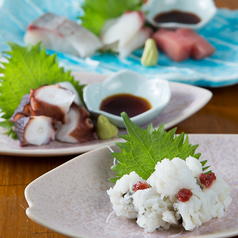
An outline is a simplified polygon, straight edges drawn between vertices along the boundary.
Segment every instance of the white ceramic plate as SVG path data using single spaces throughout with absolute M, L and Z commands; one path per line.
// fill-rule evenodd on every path
M 212 93 L 208 90 L 194 86 L 178 83 L 170 82 L 171 90 L 171 94 L 172 94 L 170 102 L 161 114 L 152 121 L 154 128 L 159 127 L 163 122 L 165 125 L 165 130 L 173 126 L 187 118 L 196 112 L 200 109 L 211 99 Z M 19 147 L 19 140 L 14 140 L 10 138 L 6 135 L 2 134 L 3 130 L 0 126 L 0 154 L 23 156 L 57 156 L 78 154 L 98 148 L 102 146 L 113 144 L 115 142 L 120 140 L 119 138 L 115 138 L 107 140 L 98 140 L 79 144 L 63 143 L 55 141 L 52 142 L 47 145 L 37 146 L 33 146 Z M 105 79 L 104 75 L 89 73 L 74 73 L 75 79 L 79 80 L 81 84 L 88 84 L 101 82 Z M 120 130 L 118 134 L 125 134 L 125 130 Z M 148 126 L 149 125 L 145 125 L 144 128 Z
M 30 219 L 43 226 L 70 237 L 84 237 L 91 238 L 95 237 L 112 238 L 132 238 L 148 237 L 152 238 L 163 237 L 230 237 L 238 234 L 238 172 L 238 146 L 238 135 L 189 135 L 190 144 L 200 144 L 196 152 L 202 153 L 201 160 L 207 159 L 212 171 L 221 176 L 232 188 L 231 194 L 233 201 L 221 219 L 214 219 L 193 230 L 192 232 L 185 231 L 182 227 L 174 227 L 168 230 L 157 230 L 153 233 L 147 234 L 136 224 L 135 220 L 130 220 L 112 215 L 106 224 L 106 219 L 112 211 L 112 206 L 106 192 L 112 185 L 107 179 L 114 176 L 114 174 L 110 167 L 113 163 L 113 159 L 108 148 L 106 147 L 89 152 L 75 158 L 40 177 L 27 186 L 25 192 L 25 196 L 29 206 L 26 212 Z M 112 146 L 113 150 L 116 150 L 116 146 Z

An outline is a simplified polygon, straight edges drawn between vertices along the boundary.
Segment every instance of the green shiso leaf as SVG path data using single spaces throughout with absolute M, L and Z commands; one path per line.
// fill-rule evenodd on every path
M 121 149 L 121 152 L 115 152 L 111 154 L 118 160 L 118 164 L 110 168 L 116 172 L 116 177 L 109 179 L 111 182 L 115 182 L 119 179 L 124 175 L 134 171 L 145 180 L 154 172 L 156 163 L 166 158 L 171 160 L 175 157 L 178 157 L 184 160 L 189 156 L 192 156 L 199 160 L 200 153 L 195 154 L 195 151 L 198 145 L 193 145 L 189 144 L 188 136 L 183 133 L 179 135 L 175 135 L 176 128 L 173 129 L 167 132 L 164 129 L 163 123 L 157 130 L 153 128 L 152 124 L 149 125 L 147 129 L 142 129 L 134 124 L 129 118 L 124 111 L 121 115 L 124 121 L 128 134 L 121 136 L 126 142 L 119 142 L 115 144 Z M 203 161 L 201 163 L 203 167 L 207 161 Z M 206 170 L 209 167 L 205 167 Z
M 7 135 L 8 135 L 8 136 L 13 138 L 14 139 L 18 139 L 16 134 L 12 128 L 13 127 L 13 123 L 11 123 L 7 120 L 5 121 L 0 122 L 0 127 L 1 127 L 5 128 L 5 132 L 2 133 Z
M 0 127 L 5 127 L 8 131 L 8 135 L 15 137 L 13 132 L 11 129 L 13 124 L 8 121 L 18 106 L 20 102 L 23 95 L 30 93 L 30 89 L 35 89 L 42 85 L 49 84 L 54 84 L 59 82 L 68 81 L 73 84 L 73 85 L 78 92 L 82 98 L 82 89 L 84 85 L 79 85 L 79 82 L 74 80 L 73 76 L 70 75 L 70 71 L 64 73 L 64 69 L 59 67 L 57 61 L 56 54 L 52 55 L 48 55 L 45 51 L 45 49 L 40 47 L 40 43 L 33 46 L 29 45 L 25 47 L 10 42 L 8 43 L 11 48 L 11 52 L 4 52 L 10 56 L 8 59 L 8 63 L 3 63 L 5 68 L 1 68 L 2 76 L 0 76 L 0 110 L 3 114 L 2 119 L 3 117 L 6 121 L 0 123 Z
M 141 10 L 141 8 L 143 1 L 141 0 L 89 0 L 85 0 L 82 6 L 82 8 L 84 11 L 84 15 L 79 17 L 82 21 L 82 25 L 86 28 L 92 32 L 97 35 L 99 35 L 102 28 L 104 24 L 107 20 L 121 16 L 124 12 L 129 11 L 136 11 Z

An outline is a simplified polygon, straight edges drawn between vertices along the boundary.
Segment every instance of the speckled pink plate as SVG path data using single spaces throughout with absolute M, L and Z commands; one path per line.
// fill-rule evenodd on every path
M 170 82 L 171 90 L 171 99 L 169 103 L 159 116 L 152 121 L 154 128 L 159 127 L 163 122 L 166 130 L 171 127 L 184 120 L 199 110 L 209 101 L 213 94 L 208 90 L 194 86 L 189 85 L 180 83 L 176 83 Z M 51 142 L 47 145 L 37 146 L 33 146 L 19 147 L 19 140 L 14 140 L 3 134 L 3 130 L 0 126 L 0 154 L 23 156 L 47 156 L 74 155 L 89 151 L 100 147 L 112 144 L 117 141 L 121 141 L 119 138 L 115 138 L 107 140 L 98 140 L 85 143 L 79 143 L 75 144 L 69 143 L 63 143 L 56 141 Z M 74 73 L 75 79 L 79 80 L 81 84 L 85 84 L 98 83 L 103 81 L 107 76 L 93 73 Z M 125 134 L 125 129 L 121 129 L 118 134 Z M 145 125 L 144 128 L 148 126 L 149 125 Z
M 113 172 L 110 168 L 113 163 L 113 159 L 107 147 L 101 148 L 84 154 L 75 158 L 40 177 L 26 187 L 25 194 L 29 207 L 26 211 L 27 215 L 34 221 L 39 224 L 52 230 L 70 237 L 105 238 L 136 238 L 145 237 L 149 238 L 168 237 L 230 237 L 238 234 L 238 172 L 238 135 L 191 135 L 189 137 L 191 144 L 199 144 L 197 151 L 202 153 L 201 160 L 207 159 L 213 171 L 225 179 L 232 188 L 231 194 L 233 201 L 225 213 L 224 217 L 220 219 L 214 219 L 193 230 L 192 232 L 185 231 L 182 227 L 173 227 L 168 230 L 157 230 L 153 233 L 144 233 L 144 230 L 138 226 L 134 220 L 130 220 L 112 215 L 106 224 L 107 218 L 112 211 L 112 207 L 106 192 L 112 185 L 107 179 L 113 176 Z M 112 150 L 117 150 L 114 145 Z

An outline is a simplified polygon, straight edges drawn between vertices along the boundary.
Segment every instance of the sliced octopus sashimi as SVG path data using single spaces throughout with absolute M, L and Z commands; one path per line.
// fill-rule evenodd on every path
M 53 85 L 45 86 L 40 87 L 34 90 L 33 88 L 31 91 L 30 96 L 31 112 L 33 116 L 37 116 L 42 115 L 56 119 L 58 121 L 62 121 L 60 122 L 65 123 L 65 117 L 70 107 L 74 100 L 75 96 L 75 94 L 70 90 L 61 87 L 57 84 Z
M 51 118 L 43 116 L 31 116 L 29 117 L 23 117 L 18 120 L 14 122 L 14 129 L 20 142 L 20 146 L 33 145 L 40 145 L 47 144 L 51 141 L 55 139 L 55 134 L 56 130 L 54 126 L 57 122 Z
M 19 105 L 18 106 L 9 120 L 11 122 L 16 121 L 20 118 L 23 117 L 32 115 L 31 114 L 30 107 L 30 103 L 29 98 L 30 100 L 30 94 L 25 94 L 22 98 Z
M 83 104 L 76 89 L 75 88 L 70 82 L 66 81 L 58 83 L 61 87 L 72 91 L 75 95 L 74 102 L 80 106 L 84 105 Z
M 56 135 L 56 139 L 63 142 L 76 143 L 81 142 L 79 143 L 90 141 L 97 139 L 97 136 L 95 131 L 95 127 L 92 121 L 89 117 L 90 115 L 88 111 L 83 107 L 80 107 L 73 103 L 67 115 L 67 123 L 61 125 L 58 129 Z

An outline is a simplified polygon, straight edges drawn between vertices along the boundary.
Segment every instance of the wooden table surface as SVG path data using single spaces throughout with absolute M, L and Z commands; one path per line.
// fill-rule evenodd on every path
M 32 157 L 21 157 L 0 155 L 0 238 L 14 238 L 18 237 L 31 238 L 54 238 L 63 238 L 64 236 L 51 231 L 35 223 L 27 217 L 25 212 L 28 205 L 24 196 L 24 190 L 28 184 L 43 174 L 73 158 L 73 156 L 36 158 Z M 203 133 L 234 134 L 238 134 L 238 84 L 232 86 L 217 88 L 208 88 L 213 92 L 213 97 L 207 105 L 191 117 L 176 125 L 178 127 L 177 132 L 179 133 L 183 131 L 186 133 Z M 215 0 L 217 7 L 225 7 L 231 9 L 238 9 L 238 0 Z

